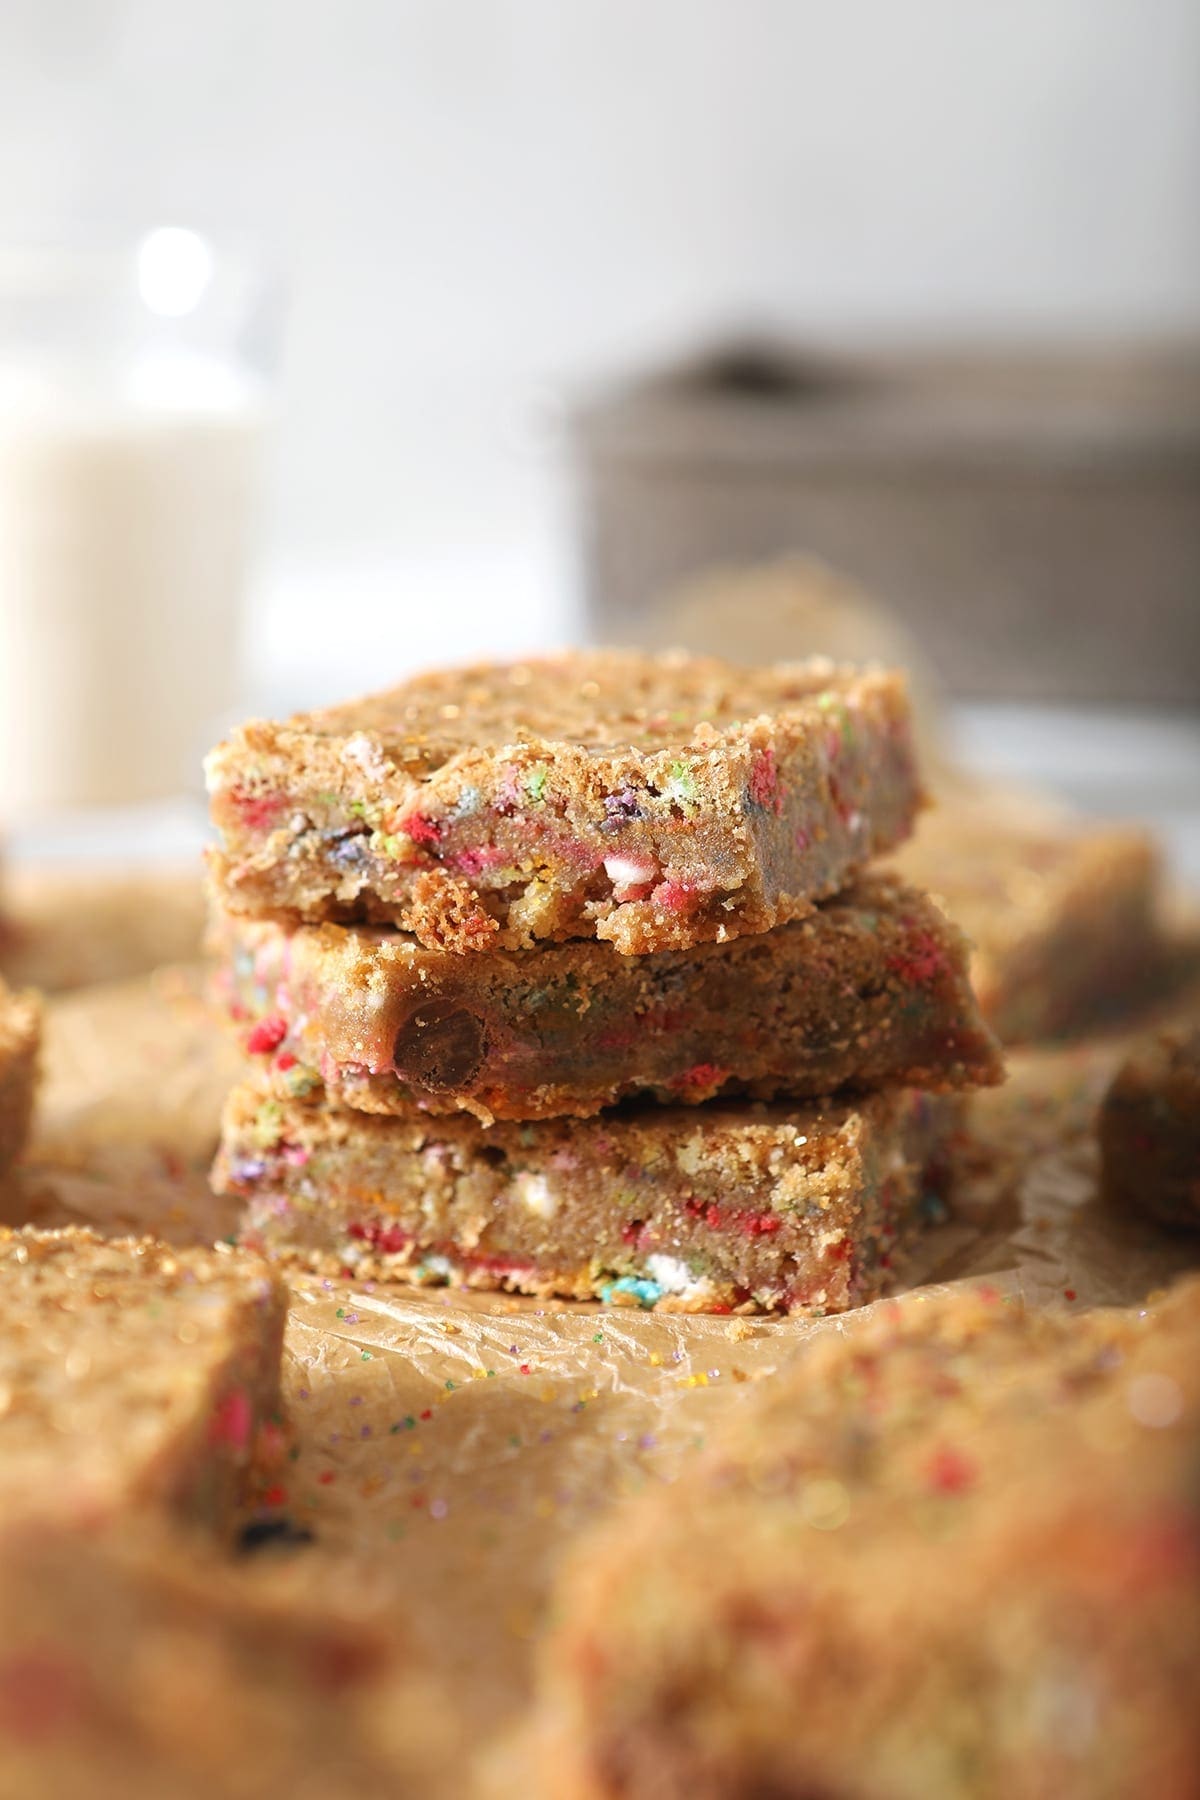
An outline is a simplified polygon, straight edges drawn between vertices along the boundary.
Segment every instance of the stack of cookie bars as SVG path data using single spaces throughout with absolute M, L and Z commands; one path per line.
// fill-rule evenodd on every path
M 429 674 L 367 700 L 278 723 L 249 723 L 212 754 L 214 932 L 225 999 L 244 1036 L 249 1076 L 228 1102 L 214 1182 L 242 1199 L 244 1240 L 319 1270 L 690 1310 L 838 1311 L 877 1295 L 926 1208 L 927 1176 L 955 1102 L 929 1098 L 1000 1079 L 999 1053 L 970 993 L 965 940 L 925 896 L 867 865 L 906 839 L 921 801 L 904 678 L 815 662 L 745 672 L 714 660 L 605 651 Z

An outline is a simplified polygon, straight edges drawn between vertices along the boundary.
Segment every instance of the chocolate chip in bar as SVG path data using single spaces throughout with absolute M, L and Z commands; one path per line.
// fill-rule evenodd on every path
M 437 1091 L 465 1088 L 483 1065 L 488 1047 L 482 1021 L 455 999 L 433 996 L 411 1012 L 396 1034 L 392 1058 L 397 1074 L 414 1085 Z

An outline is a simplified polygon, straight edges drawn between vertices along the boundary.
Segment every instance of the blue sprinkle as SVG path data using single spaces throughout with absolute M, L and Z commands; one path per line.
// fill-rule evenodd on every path
M 640 1306 L 647 1308 L 653 1307 L 661 1297 L 664 1290 L 661 1285 L 649 1279 L 626 1276 L 601 1288 L 601 1298 L 606 1303 L 610 1303 L 613 1293 L 627 1293 L 635 1296 Z

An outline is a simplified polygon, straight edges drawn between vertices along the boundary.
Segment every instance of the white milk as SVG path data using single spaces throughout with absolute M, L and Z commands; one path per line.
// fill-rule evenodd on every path
M 156 361 L 143 358 L 118 384 L 63 365 L 0 364 L 0 819 L 15 819 L 46 808 L 148 799 L 198 785 L 199 761 L 215 722 L 233 698 L 239 616 L 246 584 L 255 510 L 262 412 L 257 391 L 225 367 L 176 355 Z

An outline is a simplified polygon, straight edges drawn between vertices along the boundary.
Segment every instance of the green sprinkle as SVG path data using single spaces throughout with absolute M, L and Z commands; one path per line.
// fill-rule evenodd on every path
M 539 767 L 534 769 L 525 777 L 523 785 L 527 796 L 534 802 L 539 802 L 543 800 L 548 771 L 544 768 Z
M 666 787 L 666 793 L 670 799 L 686 806 L 694 803 L 696 794 L 696 784 L 693 772 L 686 762 L 675 762 L 670 765 L 669 778 Z
M 325 791 L 318 793 L 317 798 L 318 802 L 327 807 L 335 807 L 338 803 L 338 795 L 331 791 Z
M 256 1114 L 251 1134 L 256 1146 L 261 1149 L 269 1149 L 278 1143 L 282 1134 L 282 1110 L 280 1105 L 275 1099 L 265 1099 L 260 1106 Z
M 447 1380 L 445 1383 L 445 1390 L 449 1392 L 454 1391 L 456 1385 L 453 1380 Z
M 604 1341 L 602 1332 L 598 1332 L 593 1335 L 592 1341 L 595 1343 L 601 1343 Z
M 508 1440 L 509 1445 L 514 1448 L 521 1448 L 521 1439 L 516 1433 L 510 1433 Z
M 286 1072 L 285 1083 L 290 1094 L 298 1098 L 306 1097 L 318 1084 L 320 1079 L 317 1072 L 301 1064 L 297 1064 L 294 1068 Z
M 335 1316 L 339 1319 L 343 1319 L 345 1316 L 345 1310 L 343 1307 L 339 1307 L 336 1312 Z
M 361 1360 L 366 1361 L 372 1359 L 372 1353 L 368 1350 L 364 1349 L 361 1353 Z

